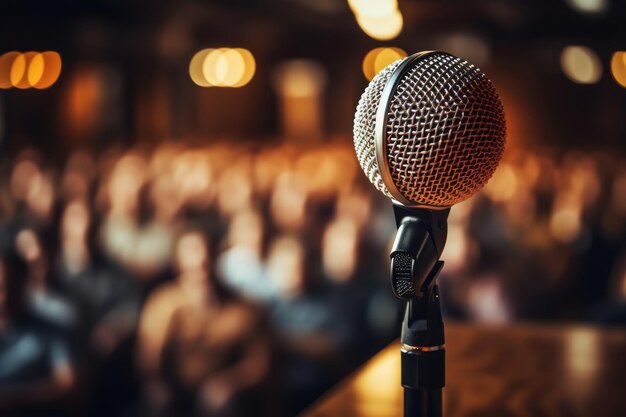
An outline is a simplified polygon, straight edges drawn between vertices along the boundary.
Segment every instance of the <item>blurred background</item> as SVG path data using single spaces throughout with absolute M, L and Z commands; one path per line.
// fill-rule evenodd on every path
M 441 287 L 448 320 L 501 324 L 523 321 L 590 322 L 599 325 L 626 323 L 626 38 L 626 3 L 615 0 L 312 0 L 144 1 L 5 0 L 0 7 L 0 407 L 1 415 L 214 416 L 290 416 L 298 413 L 336 382 L 398 336 L 401 302 L 393 298 L 388 283 L 388 254 L 395 228 L 390 202 L 368 183 L 354 156 L 351 132 L 355 106 L 369 79 L 389 63 L 416 51 L 441 49 L 472 61 L 495 82 L 507 112 L 508 138 L 505 160 L 482 193 L 452 209 Z

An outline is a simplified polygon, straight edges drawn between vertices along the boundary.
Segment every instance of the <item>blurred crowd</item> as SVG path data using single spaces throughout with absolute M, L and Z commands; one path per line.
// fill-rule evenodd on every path
M 606 323 L 626 323 L 626 159 L 620 153 L 571 151 L 563 152 L 546 149 L 527 151 L 513 149 L 508 152 L 493 178 L 477 196 L 454 207 L 451 212 L 448 241 L 442 258 L 447 261 L 442 283 L 448 316 L 469 317 L 482 322 L 504 323 L 513 320 L 578 320 Z
M 0 194 L 2 212 L 0 296 L 0 408 L 27 414 L 40 410 L 93 415 L 292 415 L 396 335 L 400 305 L 392 298 L 386 282 L 385 248 L 393 230 L 393 219 L 373 212 L 389 210 L 382 195 L 377 206 L 349 147 L 332 145 L 306 149 L 287 146 L 263 147 L 227 144 L 203 149 L 170 143 L 151 148 L 113 149 L 103 153 L 74 152 L 60 162 L 27 148 L 6 163 Z
M 396 229 L 390 203 L 366 181 L 347 142 L 311 146 L 234 144 L 195 147 L 174 143 L 101 152 L 74 151 L 58 162 L 29 148 L 4 161 L 0 191 L 0 413 L 27 415 L 233 416 L 294 415 L 352 369 L 398 335 L 402 304 L 393 298 L 388 283 L 388 251 Z M 626 165 L 622 156 L 605 153 L 554 153 L 511 150 L 491 182 L 478 196 L 452 208 L 441 286 L 447 316 L 491 322 L 505 322 L 517 319 L 583 319 L 626 323 Z

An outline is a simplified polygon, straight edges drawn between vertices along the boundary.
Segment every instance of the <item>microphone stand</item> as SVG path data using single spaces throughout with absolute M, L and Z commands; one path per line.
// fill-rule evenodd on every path
M 441 313 L 438 287 L 436 281 L 443 264 L 439 259 L 447 236 L 447 220 L 449 209 L 437 211 L 407 208 L 393 204 L 398 230 L 391 253 L 391 280 L 392 288 L 396 296 L 407 300 L 405 315 L 402 325 L 401 372 L 401 383 L 404 388 L 404 417 L 442 417 L 442 389 L 445 385 L 445 350 L 444 327 Z

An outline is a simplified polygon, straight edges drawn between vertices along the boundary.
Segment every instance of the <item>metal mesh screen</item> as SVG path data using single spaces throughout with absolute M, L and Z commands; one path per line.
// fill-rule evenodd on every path
M 435 53 L 426 56 L 415 62 L 399 81 L 390 102 L 386 129 L 387 157 L 390 173 L 396 187 L 405 198 L 417 204 L 446 207 L 467 199 L 485 185 L 496 169 L 504 149 L 506 131 L 503 107 L 492 83 L 478 68 L 461 59 L 442 53 Z M 381 181 L 379 173 L 372 173 L 372 165 L 376 165 L 373 148 L 375 115 L 376 111 L 368 108 L 377 107 L 384 84 L 375 78 L 361 98 L 355 120 L 355 143 L 358 159 L 362 160 L 357 142 L 364 148 L 372 148 L 373 161 L 364 172 L 377 188 L 389 195 L 385 188 L 376 183 Z M 358 119 L 367 116 L 367 121 Z M 378 93 L 374 93 L 369 89 L 376 89 Z
M 375 187 L 389 197 L 391 197 L 384 184 L 381 177 L 376 157 L 374 138 L 374 134 L 376 114 L 382 93 L 386 83 L 393 72 L 400 64 L 404 60 L 399 60 L 386 67 L 374 77 L 362 95 L 358 104 L 354 120 L 353 129 L 353 135 L 356 154 L 360 165 L 366 175 Z

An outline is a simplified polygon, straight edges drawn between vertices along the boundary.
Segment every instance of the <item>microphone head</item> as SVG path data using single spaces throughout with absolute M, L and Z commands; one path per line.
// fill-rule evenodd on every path
M 355 150 L 361 168 L 377 189 L 405 207 L 446 208 L 470 197 L 483 187 L 495 171 L 503 154 L 506 134 L 505 116 L 501 101 L 492 83 L 478 68 L 464 60 L 446 53 L 429 51 L 415 54 L 390 64 L 374 77 L 361 97 L 356 110 L 353 129 Z

